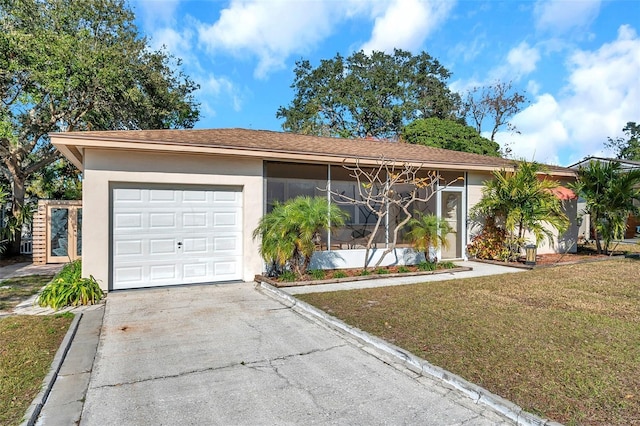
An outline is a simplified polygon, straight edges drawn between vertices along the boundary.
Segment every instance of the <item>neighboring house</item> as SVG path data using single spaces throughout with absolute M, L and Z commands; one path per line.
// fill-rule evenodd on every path
M 640 169 L 640 161 L 625 160 L 601 157 L 593 156 L 589 156 L 578 162 L 567 167 L 578 170 L 577 169 L 581 167 L 588 167 L 590 162 L 601 162 L 606 163 L 613 162 L 617 162 L 621 164 L 621 170 L 626 171 Z M 584 214 L 586 203 L 584 199 L 579 198 L 577 208 L 578 208 L 579 226 L 578 236 L 580 239 L 591 240 L 591 236 L 592 232 L 590 218 L 590 214 Z M 640 218 L 630 214 L 627 220 L 627 229 L 624 238 L 628 239 L 640 237 Z M 640 207 L 640 201 L 634 199 L 634 205 Z
M 471 234 L 478 231 L 468 220 L 467 212 L 480 198 L 484 180 L 490 179 L 492 170 L 514 168 L 511 160 L 401 143 L 317 137 L 275 132 L 238 129 L 210 130 L 166 130 L 57 133 L 50 135 L 54 145 L 83 172 L 83 276 L 93 275 L 105 290 L 190 283 L 242 280 L 251 281 L 265 266 L 259 254 L 259 243 L 251 238 L 260 218 L 277 199 L 281 201 L 300 195 L 328 195 L 321 190 L 328 187 L 339 192 L 355 193 L 356 185 L 342 165 L 358 162 L 364 166 L 374 166 L 382 158 L 421 166 L 424 170 L 437 171 L 445 183 L 460 178 L 419 208 L 445 218 L 455 231 L 448 236 L 450 246 L 437 255 L 443 259 L 464 259 Z M 372 224 L 369 213 L 351 206 L 343 206 L 351 215 L 347 226 L 323 237 L 311 267 L 361 267 L 364 262 L 363 238 Z M 388 256 L 384 264 L 399 264 L 416 261 L 416 255 L 405 246 Z M 578 230 L 576 225 L 557 239 L 556 250 L 574 249 Z M 574 170 L 551 166 L 552 176 L 565 183 L 576 179 Z M 565 202 L 569 217 L 576 218 L 575 201 Z M 384 231 L 376 238 L 377 248 L 384 247 L 387 236 Z M 554 251 L 550 246 L 541 246 L 538 253 Z

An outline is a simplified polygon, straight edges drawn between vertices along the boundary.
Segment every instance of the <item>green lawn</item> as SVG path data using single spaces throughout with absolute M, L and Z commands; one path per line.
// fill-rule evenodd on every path
M 1 281 L 0 283 L 0 311 L 10 310 L 18 304 L 31 296 L 35 294 L 53 278 L 51 275 L 45 275 L 43 276 L 37 275 L 31 276 L 11 278 Z
M 567 424 L 612 425 L 640 425 L 640 261 L 624 259 L 541 269 L 514 274 L 382 288 L 302 295 L 298 297 L 365 331 L 381 337 L 518 404 L 530 412 Z
M 65 335 L 74 316 L 71 312 L 52 316 L 11 316 L 0 319 L 0 425 L 18 425 L 30 404 L 40 390 L 42 382 Z

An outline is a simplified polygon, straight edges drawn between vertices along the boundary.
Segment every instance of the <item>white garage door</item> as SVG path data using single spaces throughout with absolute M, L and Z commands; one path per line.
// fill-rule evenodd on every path
M 220 281 L 242 279 L 242 193 L 237 190 L 167 189 L 146 188 L 114 188 L 112 200 L 112 289 L 119 289 Z

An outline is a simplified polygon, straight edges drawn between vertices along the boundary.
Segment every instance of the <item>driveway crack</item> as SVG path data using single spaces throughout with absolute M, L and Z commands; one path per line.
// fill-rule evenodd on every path
M 261 365 L 267 362 L 270 368 L 274 369 L 277 374 L 284 379 L 287 379 L 280 374 L 277 369 L 272 363 L 275 361 L 281 361 L 297 357 L 310 355 L 311 354 L 329 351 L 347 345 L 335 345 L 329 347 L 291 354 L 274 358 L 270 358 L 246 362 L 246 361 L 235 362 L 220 366 L 195 369 L 178 373 L 139 379 L 125 382 L 121 382 L 113 384 L 109 384 L 93 387 L 94 389 L 109 388 L 148 382 L 150 381 L 177 378 L 207 372 L 219 371 L 240 366 L 256 369 Z

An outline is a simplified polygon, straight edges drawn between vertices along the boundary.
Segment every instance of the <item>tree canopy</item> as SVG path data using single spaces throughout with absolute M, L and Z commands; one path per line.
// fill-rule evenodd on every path
M 315 69 L 308 60 L 297 61 L 295 69 L 295 78 L 292 87 L 295 93 L 294 98 L 289 106 L 279 108 L 275 117 L 283 120 L 282 129 L 296 133 L 354 138 L 372 137 L 393 139 L 399 135 L 404 125 L 420 117 L 455 118 L 461 103 L 459 95 L 450 91 L 446 84 L 451 73 L 435 59 L 425 52 L 415 55 L 397 48 L 393 54 L 374 51 L 369 55 L 360 50 L 345 58 L 338 53 L 334 58 L 322 61 Z
M 472 127 L 450 120 L 444 120 L 433 117 L 431 118 L 414 120 L 402 130 L 402 140 L 409 143 L 418 144 L 453 150 L 493 156 L 500 156 L 500 148 L 497 143 L 483 137 Z
M 199 109 L 192 93 L 199 87 L 180 71 L 180 62 L 164 51 L 153 51 L 135 26 L 133 13 L 126 7 L 124 0 L 0 0 L 0 169 L 11 185 L 13 214 L 17 216 L 23 204 L 27 179 L 60 156 L 48 139 L 48 133 L 62 131 L 168 128 L 190 128 L 199 118 Z
M 606 147 L 612 149 L 616 152 L 616 158 L 624 160 L 640 161 L 640 125 L 635 122 L 627 122 L 626 126 L 622 129 L 626 136 L 626 138 L 620 137 L 613 139 L 608 137 L 608 142 L 604 143 Z

